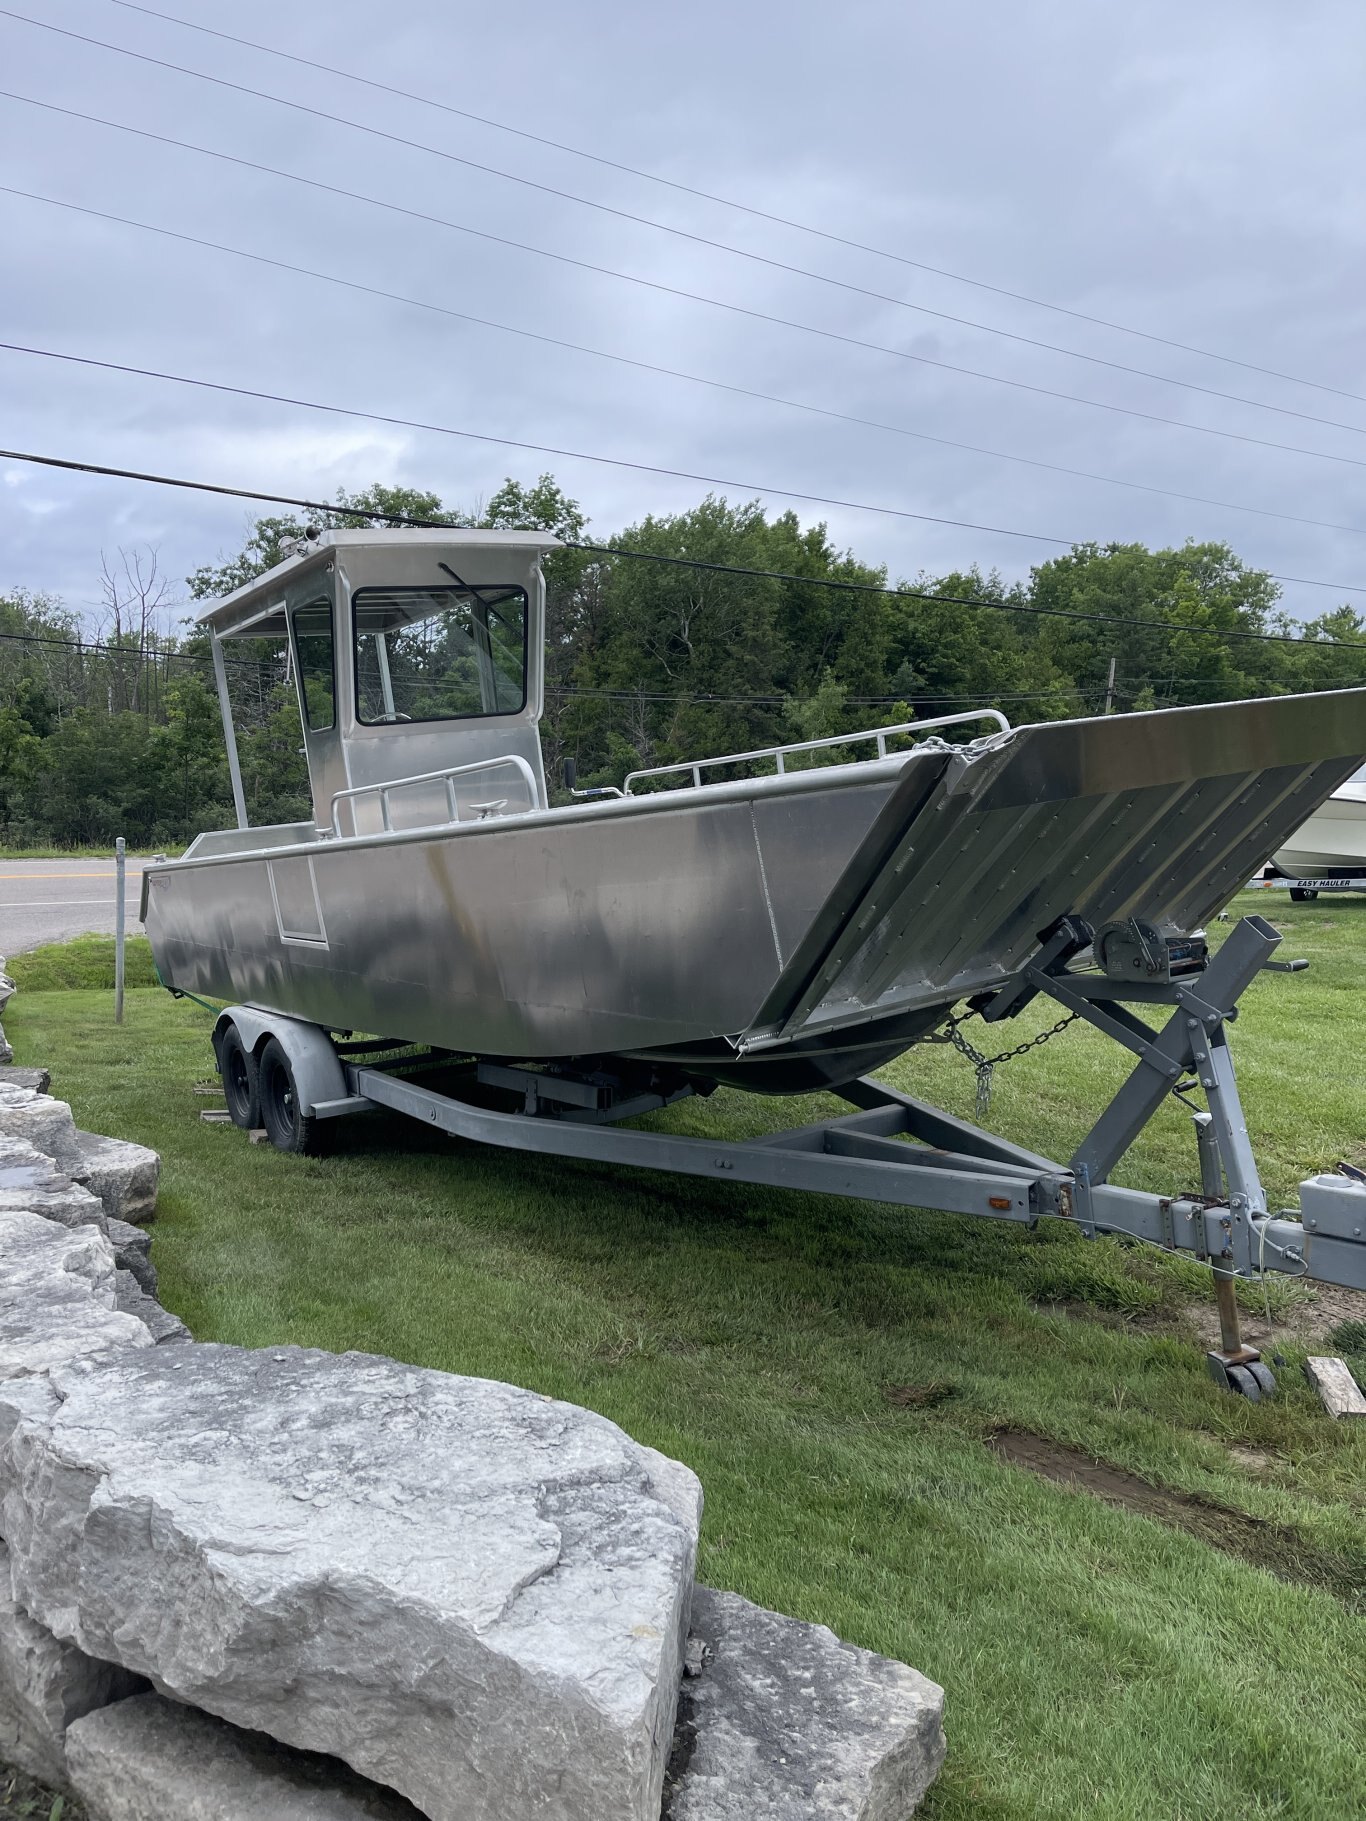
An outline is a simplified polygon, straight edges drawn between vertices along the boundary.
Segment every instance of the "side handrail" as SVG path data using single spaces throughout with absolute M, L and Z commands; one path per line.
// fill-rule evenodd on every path
M 507 754 L 420 774 L 346 789 L 333 793 L 329 806 L 329 831 L 334 838 L 341 838 L 337 822 L 338 803 L 373 794 L 379 794 L 382 830 L 392 832 L 389 798 L 391 792 L 427 783 L 445 782 L 450 824 L 459 821 L 459 809 L 454 782 L 457 778 L 475 773 L 511 766 L 520 774 L 527 787 L 530 809 L 539 808 L 539 794 L 535 776 L 528 762 L 518 754 Z
M 798 753 L 868 741 L 876 741 L 878 758 L 887 757 L 886 739 L 893 736 L 926 732 L 934 729 L 986 720 L 994 721 L 1001 732 L 1011 732 L 1011 724 L 1002 712 L 988 708 L 919 721 L 888 726 L 689 762 L 684 762 L 633 772 L 624 781 L 624 794 L 631 795 L 633 784 L 648 778 L 690 773 L 694 786 L 701 787 L 703 769 L 769 759 L 775 759 L 777 775 L 785 775 L 787 756 Z

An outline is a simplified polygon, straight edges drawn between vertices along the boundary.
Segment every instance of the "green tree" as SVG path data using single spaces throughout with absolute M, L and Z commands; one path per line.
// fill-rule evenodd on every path
M 1033 570 L 1029 593 L 1030 604 L 1079 616 L 1039 620 L 1034 645 L 1095 701 L 1103 693 L 1111 659 L 1116 659 L 1116 708 L 1132 708 L 1141 692 L 1148 691 L 1161 703 L 1174 705 L 1234 698 L 1284 688 L 1281 648 L 1227 635 L 1273 631 L 1279 589 L 1270 576 L 1243 563 L 1226 544 L 1191 542 L 1180 548 L 1151 551 L 1141 545 L 1081 545 Z M 1132 622 L 1126 626 L 1088 621 L 1084 616 L 1120 616 Z M 1196 625 L 1195 633 L 1167 630 L 1177 625 Z

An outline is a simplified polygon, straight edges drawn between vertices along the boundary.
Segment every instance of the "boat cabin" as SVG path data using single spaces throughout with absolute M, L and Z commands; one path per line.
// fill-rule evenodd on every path
M 228 687 L 224 646 L 234 640 L 285 640 L 298 700 L 313 801 L 314 823 L 272 831 L 289 841 L 346 837 L 544 809 L 547 795 L 538 725 L 543 703 L 544 584 L 539 563 L 560 541 L 543 532 L 413 529 L 320 532 L 297 540 L 282 563 L 214 605 L 199 621 L 210 634 L 239 829 L 248 827 Z

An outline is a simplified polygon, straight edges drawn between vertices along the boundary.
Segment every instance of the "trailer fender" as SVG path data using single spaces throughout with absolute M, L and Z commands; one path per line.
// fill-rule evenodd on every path
M 220 1015 L 213 1032 L 215 1051 L 224 1029 L 234 1025 L 246 1049 L 257 1057 L 268 1038 L 274 1037 L 284 1050 L 292 1070 L 300 1108 L 306 1116 L 325 1116 L 351 1101 L 342 1065 L 328 1033 L 320 1026 L 279 1014 L 242 1006 L 229 1006 Z

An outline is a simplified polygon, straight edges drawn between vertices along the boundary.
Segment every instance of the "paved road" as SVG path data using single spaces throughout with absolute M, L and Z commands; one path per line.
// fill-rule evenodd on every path
M 115 928 L 115 869 L 113 860 L 74 858 L 48 861 L 0 860 L 0 955 L 10 955 L 89 932 L 112 934 Z M 141 933 L 138 919 L 143 861 L 131 858 L 127 861 L 126 912 L 128 933 Z

